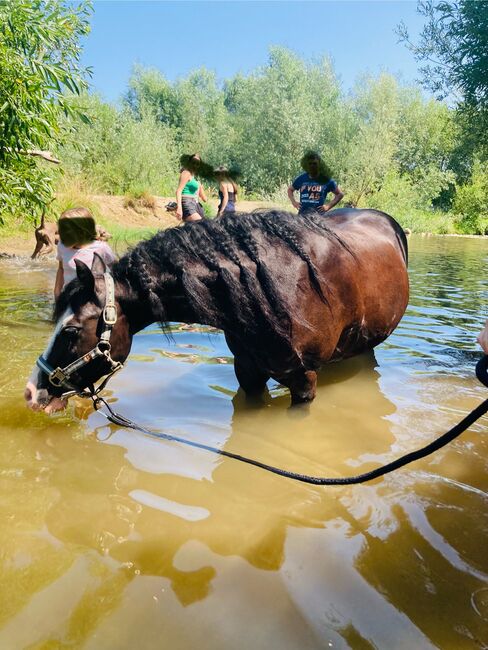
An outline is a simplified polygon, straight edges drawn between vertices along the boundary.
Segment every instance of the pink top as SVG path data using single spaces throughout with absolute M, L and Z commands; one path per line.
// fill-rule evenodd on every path
M 64 279 L 64 286 L 76 277 L 76 270 L 75 259 L 79 260 L 86 264 L 91 269 L 94 253 L 96 253 L 103 259 L 106 264 L 110 264 L 115 261 L 115 256 L 109 245 L 105 242 L 96 240 L 91 243 L 78 249 L 67 247 L 61 242 L 58 243 L 57 250 L 57 260 L 61 261 L 63 265 Z

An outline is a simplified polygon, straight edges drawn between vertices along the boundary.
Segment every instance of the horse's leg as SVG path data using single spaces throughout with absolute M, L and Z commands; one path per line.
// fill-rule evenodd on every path
M 269 379 L 270 375 L 263 371 L 250 357 L 238 342 L 228 333 L 224 332 L 227 343 L 234 356 L 234 370 L 240 386 L 247 395 L 257 396 L 263 393 L 266 383 Z
M 247 357 L 243 355 L 234 356 L 234 368 L 236 376 L 240 386 L 248 396 L 256 396 L 262 394 L 270 377 Z
M 277 378 L 278 381 L 290 389 L 292 405 L 304 403 L 312 401 L 316 397 L 317 377 L 317 372 L 312 370 L 300 370 L 288 375 L 284 378 Z

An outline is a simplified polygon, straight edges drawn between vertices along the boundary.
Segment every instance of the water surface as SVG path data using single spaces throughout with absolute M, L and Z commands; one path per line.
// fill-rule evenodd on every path
M 197 647 L 203 650 L 356 648 L 407 649 L 488 647 L 487 475 L 487 417 L 437 454 L 373 482 L 355 487 L 315 487 L 284 479 L 234 461 L 109 425 L 80 400 L 66 414 L 49 417 L 27 411 L 22 402 L 23 385 L 50 332 L 50 296 L 55 270 L 50 262 L 0 262 L 0 396 L 2 409 L 0 459 L 0 648 L 112 650 Z M 412 236 L 410 272 L 412 295 L 407 314 L 394 334 L 372 354 L 330 366 L 321 374 L 317 398 L 308 409 L 289 409 L 289 392 L 271 381 L 266 406 L 252 409 L 239 398 L 230 354 L 220 333 L 209 328 L 174 325 L 170 340 L 153 327 L 137 335 L 127 368 L 114 378 L 107 393 L 118 410 L 154 430 L 174 433 L 295 471 L 322 476 L 342 476 L 364 472 L 423 445 L 449 428 L 487 396 L 472 372 L 480 355 L 474 340 L 488 312 L 487 239 Z

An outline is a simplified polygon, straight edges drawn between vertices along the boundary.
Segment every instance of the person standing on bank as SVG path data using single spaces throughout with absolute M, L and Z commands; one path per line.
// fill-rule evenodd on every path
M 199 200 L 206 202 L 207 198 L 200 183 L 195 177 L 202 163 L 199 154 L 181 156 L 180 161 L 182 167 L 180 172 L 179 183 L 176 192 L 177 205 L 176 216 L 178 219 L 187 222 L 197 221 L 202 219 L 204 215 Z
M 288 188 L 288 196 L 293 206 L 301 213 L 311 210 L 313 210 L 323 213 L 327 212 L 340 202 L 344 195 L 335 180 L 331 178 L 326 166 L 318 153 L 310 151 L 303 156 L 301 163 L 304 173 L 297 177 Z M 326 203 L 326 199 L 329 192 L 334 195 L 331 201 Z M 296 190 L 299 192 L 300 200 L 296 201 L 295 194 Z
M 229 212 L 236 213 L 236 205 L 238 190 L 237 184 L 234 181 L 229 175 L 228 168 L 221 166 L 214 170 L 215 175 L 219 186 L 219 203 L 217 216 L 221 216 L 225 212 Z

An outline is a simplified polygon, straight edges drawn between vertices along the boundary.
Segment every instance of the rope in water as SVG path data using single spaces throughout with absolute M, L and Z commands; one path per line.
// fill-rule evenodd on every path
M 421 448 L 373 470 L 357 475 L 343 478 L 323 477 L 315 477 L 289 471 L 238 454 L 169 434 L 152 431 L 115 412 L 102 397 L 93 397 L 94 406 L 97 411 L 102 403 L 110 413 L 99 412 L 111 422 L 117 425 L 139 431 L 151 437 L 176 442 L 252 465 L 281 476 L 314 485 L 348 485 L 366 482 L 384 475 L 422 458 L 438 450 L 456 438 L 488 411 L 488 399 L 483 402 L 451 429 L 432 442 Z M 481 383 L 488 387 L 488 356 L 484 356 L 476 365 L 476 374 Z

